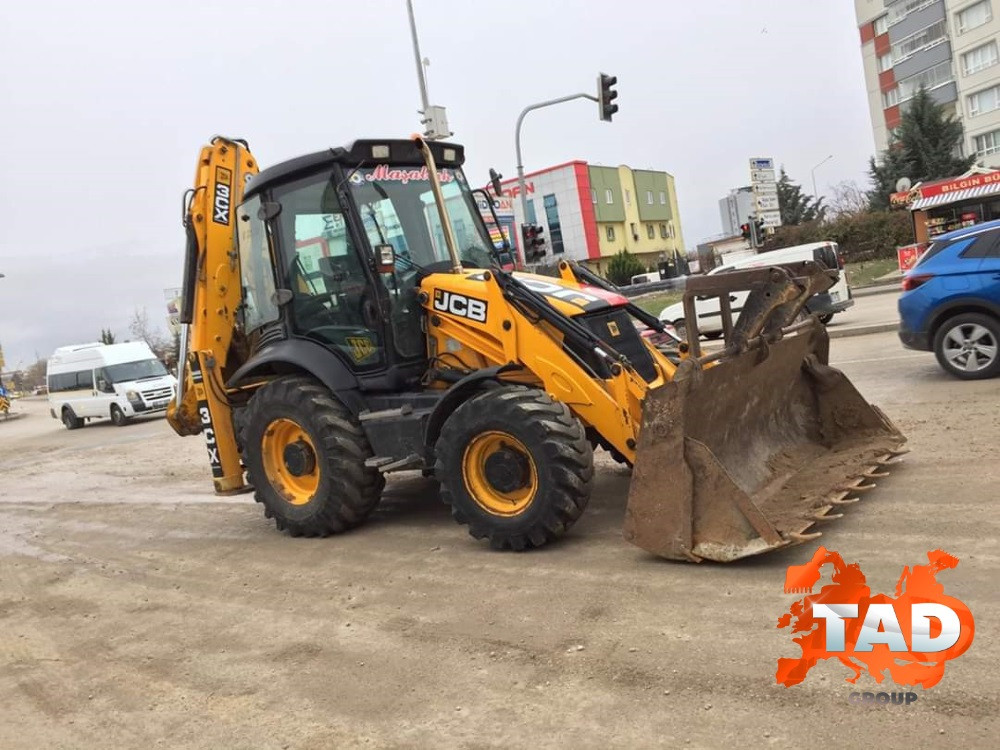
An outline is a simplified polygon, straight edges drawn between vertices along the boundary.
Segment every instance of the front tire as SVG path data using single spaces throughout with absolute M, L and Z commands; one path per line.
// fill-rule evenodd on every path
M 110 418 L 114 425 L 121 427 L 125 426 L 128 422 L 128 418 L 117 404 L 112 404 L 110 408 Z
M 322 385 L 309 377 L 278 378 L 259 389 L 248 404 L 242 434 L 243 458 L 250 482 L 255 487 L 255 499 L 264 505 L 265 517 L 274 518 L 277 530 L 287 530 L 291 536 L 321 537 L 347 530 L 362 523 L 377 505 L 385 481 L 379 471 L 365 467 L 365 460 L 374 454 L 356 418 Z
M 987 379 L 1000 374 L 1000 323 L 994 318 L 979 313 L 967 313 L 958 315 L 944 322 L 937 330 L 934 340 L 934 352 L 941 367 L 952 376 L 965 380 Z
M 833 314 L 832 313 L 828 314 L 822 315 L 817 316 L 819 320 L 824 326 L 829 324 L 833 318 Z
M 519 551 L 541 546 L 565 533 L 581 516 L 589 500 L 594 472 L 592 449 L 582 426 L 567 407 L 538 390 L 507 384 L 478 394 L 457 408 L 445 423 L 435 448 L 437 458 L 435 472 L 441 483 L 442 499 L 452 507 L 452 514 L 457 523 L 468 525 L 470 534 L 477 539 L 488 539 L 493 548 Z

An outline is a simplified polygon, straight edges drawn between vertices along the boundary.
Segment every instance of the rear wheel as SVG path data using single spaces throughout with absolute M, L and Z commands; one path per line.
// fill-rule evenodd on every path
M 537 390 L 513 385 L 493 388 L 466 401 L 446 420 L 435 448 L 437 456 L 435 472 L 442 484 L 442 499 L 451 506 L 455 521 L 468 525 L 470 534 L 477 539 L 487 538 L 493 548 L 520 550 L 538 547 L 565 533 L 585 510 L 592 489 L 593 453 L 582 426 L 565 405 Z
M 242 438 L 243 459 L 250 482 L 255 487 L 255 499 L 264 505 L 265 517 L 274 518 L 278 530 L 286 530 L 293 536 L 324 536 L 346 530 L 361 523 L 373 511 L 379 500 L 384 481 L 379 471 L 365 467 L 365 460 L 372 456 L 372 450 L 357 420 L 324 386 L 307 377 L 286 377 L 271 382 L 255 393 L 246 410 Z
M 128 423 L 128 418 L 117 404 L 113 404 L 110 408 L 110 416 L 112 423 L 119 427 L 124 426 Z
M 63 408 L 61 415 L 61 419 L 63 423 L 68 430 L 72 430 L 80 428 L 84 426 L 84 420 L 76 416 L 70 407 L 67 406 Z
M 968 380 L 989 378 L 1000 374 L 1000 322 L 993 318 L 977 313 L 968 313 L 958 315 L 944 322 L 939 328 L 934 339 L 934 350 L 939 363 L 944 370 L 955 377 Z

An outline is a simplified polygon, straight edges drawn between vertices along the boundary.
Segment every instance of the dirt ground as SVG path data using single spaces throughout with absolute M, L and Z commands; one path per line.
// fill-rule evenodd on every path
M 66 748 L 617 747 L 930 747 L 994 748 L 1000 728 L 998 504 L 1000 500 L 1000 380 L 965 383 L 944 376 L 930 355 L 905 351 L 889 333 L 832 341 L 833 360 L 909 435 L 912 452 L 900 468 L 826 530 L 821 542 L 862 567 L 873 589 L 891 594 L 903 565 L 926 562 L 926 552 L 939 547 L 961 558 L 958 568 L 938 575 L 949 594 L 966 602 L 976 619 L 976 639 L 968 653 L 949 664 L 942 682 L 908 706 L 862 708 L 847 700 L 853 690 L 901 690 L 865 676 L 853 687 L 844 666 L 824 661 L 793 689 L 775 684 L 776 659 L 799 651 L 776 621 L 796 597 L 782 593 L 785 568 L 810 558 L 817 542 L 728 566 L 679 564 L 653 558 L 620 538 L 628 474 L 604 462 L 588 512 L 564 541 L 529 554 L 492 553 L 455 524 L 426 481 L 410 474 L 392 481 L 373 520 L 353 533 L 323 540 L 293 539 L 276 532 L 249 497 L 214 498 L 201 438 L 176 438 L 161 418 L 117 428 L 100 422 L 70 433 L 49 416 L 43 399 L 15 402 L 28 416 L 0 427 L 0 748 Z

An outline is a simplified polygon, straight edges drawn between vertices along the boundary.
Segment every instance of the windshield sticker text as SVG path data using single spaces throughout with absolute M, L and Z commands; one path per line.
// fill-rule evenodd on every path
M 426 167 L 400 168 L 382 164 L 364 173 L 358 171 L 352 174 L 350 180 L 352 185 L 359 185 L 369 182 L 398 182 L 405 185 L 411 181 L 425 182 L 429 180 L 429 174 Z M 446 169 L 442 169 L 438 171 L 438 179 L 443 184 L 449 183 L 456 178 L 453 171 Z

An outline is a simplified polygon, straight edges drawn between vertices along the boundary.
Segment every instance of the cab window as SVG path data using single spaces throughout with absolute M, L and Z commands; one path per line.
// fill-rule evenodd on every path
M 291 317 L 295 332 L 339 351 L 358 369 L 377 367 L 384 362 L 383 332 L 378 322 L 378 306 L 361 253 L 352 238 L 345 215 L 336 194 L 335 183 L 327 174 L 293 183 L 275 195 L 281 207 L 278 219 L 283 259 L 283 275 L 292 294 Z

